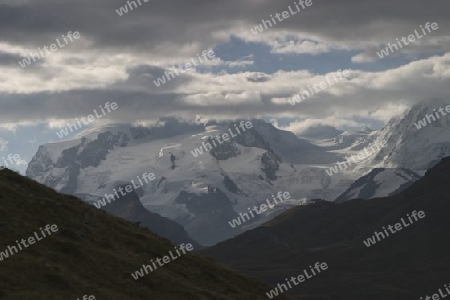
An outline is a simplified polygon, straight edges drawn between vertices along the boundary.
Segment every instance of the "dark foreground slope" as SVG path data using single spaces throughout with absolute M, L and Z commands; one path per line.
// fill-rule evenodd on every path
M 283 283 L 284 279 L 297 275 L 316 262 L 327 262 L 329 269 L 299 285 L 290 291 L 300 299 L 380 299 L 387 300 L 416 299 L 437 293 L 439 289 L 450 282 L 450 158 L 446 158 L 433 168 L 423 177 L 406 190 L 394 196 L 367 201 L 361 200 L 353 200 L 340 204 L 322 202 L 317 204 L 292 209 L 260 227 L 201 252 L 248 274 L 256 276 L 272 284 Z M 383 226 L 394 225 L 414 211 L 425 211 L 426 217 L 397 232 L 369 247 L 365 246 L 363 241 L 372 236 L 375 231 L 381 231 Z
M 8 170 L 1 170 L 0 178 L 0 251 L 4 251 L 8 245 L 16 245 L 16 240 L 26 239 L 47 224 L 56 224 L 60 230 L 11 256 L 0 261 L 0 300 L 40 300 L 81 299 L 83 295 L 93 295 L 98 299 L 138 300 L 143 299 L 196 299 L 265 299 L 265 293 L 270 287 L 255 280 L 240 275 L 217 265 L 209 260 L 193 254 L 186 254 L 136 281 L 131 277 L 131 273 L 141 268 L 142 264 L 148 264 L 153 259 L 167 255 L 174 247 L 168 240 L 158 237 L 148 230 L 99 210 L 73 197 L 61 195 L 52 190 Z

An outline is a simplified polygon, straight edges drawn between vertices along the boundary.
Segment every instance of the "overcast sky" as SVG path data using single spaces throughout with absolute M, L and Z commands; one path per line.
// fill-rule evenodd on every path
M 295 8 L 294 1 L 278 0 L 188 0 L 140 1 L 141 5 L 120 16 L 116 11 L 128 3 L 122 0 L 0 0 L 0 155 L 19 154 L 24 160 L 19 167 L 22 171 L 40 144 L 58 140 L 55 132 L 76 118 L 86 117 L 105 103 L 115 101 L 120 108 L 96 121 L 96 125 L 109 122 L 149 123 L 161 116 L 177 116 L 190 121 L 212 119 L 259 117 L 297 133 L 312 125 L 325 124 L 344 129 L 368 126 L 378 129 L 392 117 L 400 114 L 411 104 L 436 98 L 448 100 L 449 88 L 450 39 L 448 14 L 450 2 L 446 0 L 312 0 L 312 5 L 256 35 L 250 30 L 272 15 Z M 293 106 L 287 100 L 300 89 L 324 81 L 326 75 L 345 69 L 351 70 L 348 78 Z M 157 88 L 153 82 L 176 64 L 184 64 L 210 48 L 216 57 Z M 391 43 L 413 33 L 428 22 L 438 24 L 439 28 L 382 59 L 376 53 Z M 79 32 L 80 37 L 24 68 L 17 63 L 45 46 L 49 47 L 69 32 Z

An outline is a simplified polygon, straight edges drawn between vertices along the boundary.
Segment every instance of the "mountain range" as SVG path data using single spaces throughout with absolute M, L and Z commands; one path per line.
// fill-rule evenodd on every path
M 414 181 L 443 157 L 450 155 L 450 122 L 442 119 L 418 130 L 414 124 L 443 103 L 437 100 L 426 104 L 418 104 L 407 110 L 404 114 L 389 121 L 385 127 L 377 131 L 366 127 L 360 130 L 342 131 L 329 126 L 313 127 L 298 135 L 280 129 L 262 120 L 251 120 L 253 128 L 215 147 L 208 153 L 194 155 L 194 149 L 228 131 L 240 121 L 228 122 L 187 123 L 173 118 L 163 118 L 156 124 L 150 127 L 137 127 L 127 124 L 115 124 L 87 130 L 68 140 L 41 145 L 31 161 L 26 172 L 27 176 L 60 192 L 79 196 L 87 201 L 93 197 L 100 199 L 120 182 L 127 182 L 146 172 L 155 173 L 155 180 L 141 187 L 139 198 L 145 208 L 183 226 L 187 233 L 201 245 L 210 246 L 239 234 L 269 220 L 288 208 L 305 204 L 305 199 L 346 200 L 354 197 L 369 198 L 388 195 L 403 188 Z M 258 216 L 239 228 L 232 228 L 228 222 L 281 191 L 288 191 L 292 197 L 290 201 Z M 352 155 L 356 155 L 375 143 L 385 142 L 386 146 L 364 160 L 331 176 L 325 171 Z M 366 188 L 360 186 L 367 179 Z M 361 177 L 357 184 L 352 184 Z

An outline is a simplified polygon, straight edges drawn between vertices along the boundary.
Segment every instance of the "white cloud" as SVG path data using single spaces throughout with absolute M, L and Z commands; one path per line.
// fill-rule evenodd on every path
M 316 55 L 330 52 L 336 50 L 349 50 L 353 48 L 335 43 L 321 42 L 323 41 L 300 40 L 293 38 L 288 37 L 290 36 L 285 36 L 274 41 L 270 43 L 271 47 L 272 47 L 271 52 L 281 54 L 279 53 L 288 54 L 307 54 Z

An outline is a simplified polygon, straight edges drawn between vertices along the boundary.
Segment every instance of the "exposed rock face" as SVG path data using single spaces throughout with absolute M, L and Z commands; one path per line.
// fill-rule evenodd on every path
M 239 149 L 235 146 L 235 141 L 231 140 L 230 141 L 226 141 L 221 144 L 215 139 L 211 138 L 207 140 L 212 146 L 213 144 L 212 140 L 215 140 L 216 147 L 213 147 L 210 153 L 215 159 L 220 160 L 226 160 L 232 157 L 236 157 L 237 156 L 241 153 Z
M 57 187 L 60 192 L 67 194 L 71 194 L 75 193 L 78 186 L 78 177 L 80 170 L 90 167 L 98 167 L 101 161 L 105 159 L 108 153 L 116 147 L 126 147 L 129 140 L 128 136 L 124 133 L 119 131 L 116 135 L 109 132 L 100 132 L 95 140 L 90 140 L 86 138 L 82 138 L 79 144 L 63 150 L 56 161 L 52 160 L 47 152 L 45 147 L 40 146 L 38 152 L 29 163 L 26 175 L 31 178 L 41 179 L 38 181 L 53 188 Z M 40 177 L 43 173 L 47 173 L 44 178 Z
M 271 180 L 275 180 L 277 179 L 276 172 L 278 171 L 279 165 L 278 159 L 276 155 L 272 152 L 268 151 L 269 152 L 264 153 L 262 157 L 261 156 L 262 169 L 261 169 L 264 173 L 265 174 L 267 179 Z
M 235 183 L 227 176 L 223 174 L 224 178 L 224 184 L 228 191 L 229 191 L 236 194 L 240 192 L 240 191 Z

